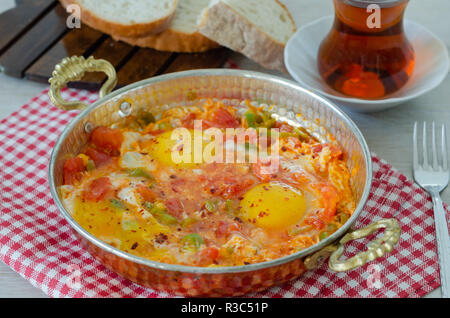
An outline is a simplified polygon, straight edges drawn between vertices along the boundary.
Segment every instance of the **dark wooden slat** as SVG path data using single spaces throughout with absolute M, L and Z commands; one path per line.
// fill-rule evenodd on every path
M 66 32 L 66 14 L 64 9 L 58 5 L 47 14 L 25 34 L 11 47 L 0 57 L 0 66 L 6 74 L 17 77 L 22 77 L 26 69 L 36 60 L 56 41 Z
M 164 73 L 169 73 L 181 71 L 194 69 L 211 68 L 219 68 L 223 66 L 229 54 L 229 50 L 225 48 L 220 48 L 212 50 L 202 53 L 194 53 L 196 54 L 185 53 L 179 54 L 166 70 L 165 69 Z
M 144 48 L 146 49 L 139 49 L 133 57 L 122 67 L 118 73 L 118 87 L 126 86 L 127 85 L 153 76 L 158 73 L 158 72 L 169 60 L 173 54 L 173 53 L 157 51 L 152 49 Z
M 30 67 L 29 67 L 25 73 L 26 78 L 34 81 L 47 82 L 49 78 L 50 78 L 56 64 L 60 62 L 63 58 L 76 55 L 79 56 L 83 56 L 87 50 L 96 45 L 104 37 L 103 33 L 94 30 L 84 25 L 81 29 L 74 29 L 70 31 L 62 38 L 49 50 L 42 56 Z
M 107 59 L 118 71 L 118 88 L 153 76 L 173 72 L 193 69 L 222 67 L 228 55 L 228 49 L 218 49 L 203 53 L 193 54 L 183 54 L 164 52 L 148 49 L 133 47 L 121 42 L 116 42 L 106 35 L 92 29 L 85 25 L 80 29 L 69 30 L 66 26 L 67 12 L 54 0 L 16 0 L 17 5 L 16 10 L 7 11 L 6 19 L 0 19 L 0 44 L 7 48 L 0 57 L 0 70 L 11 76 L 20 77 L 24 75 L 29 79 L 37 81 L 46 82 L 54 70 L 54 66 L 67 56 L 93 56 L 98 59 Z M 68 84 L 73 87 L 98 90 L 107 77 L 102 73 L 88 73 L 81 81 Z M 31 14 L 29 8 L 36 8 Z M 14 21 L 13 17 L 17 18 L 21 21 Z M 0 18 L 6 17 L 4 13 Z
M 122 42 L 117 42 L 108 37 L 99 47 L 89 54 L 90 55 L 97 59 L 104 59 L 108 61 L 117 69 L 128 60 L 133 53 L 135 49 L 131 46 Z M 69 84 L 69 87 L 86 89 L 93 90 L 98 90 L 103 82 L 106 80 L 106 75 L 103 73 L 87 73 L 80 82 L 74 82 Z
M 17 7 L 0 14 L 0 54 L 6 50 L 13 41 L 17 38 L 31 26 L 33 22 L 49 9 L 57 0 L 23 0 L 17 3 Z

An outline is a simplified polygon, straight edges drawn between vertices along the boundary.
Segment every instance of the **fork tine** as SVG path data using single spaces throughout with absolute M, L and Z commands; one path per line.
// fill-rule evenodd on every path
M 438 159 L 437 155 L 436 138 L 435 127 L 435 123 L 433 120 L 432 125 L 432 155 L 433 165 L 433 169 L 436 170 L 438 169 Z
M 426 169 L 428 168 L 428 158 L 427 141 L 427 126 L 426 122 L 424 122 L 423 127 L 423 168 Z
M 447 170 L 448 168 L 448 160 L 447 143 L 446 126 L 444 123 L 442 126 L 442 154 L 443 170 Z
M 417 131 L 417 127 L 418 123 L 416 122 L 414 123 L 413 142 L 413 167 L 415 170 L 419 168 L 418 153 L 418 148 Z

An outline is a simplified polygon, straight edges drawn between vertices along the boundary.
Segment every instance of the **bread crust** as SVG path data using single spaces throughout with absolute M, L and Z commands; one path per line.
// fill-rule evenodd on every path
M 293 32 L 295 33 L 297 31 L 297 27 L 295 21 L 292 16 L 289 10 L 286 6 L 287 5 L 283 4 L 280 0 L 275 0 L 283 9 L 286 12 L 287 16 L 291 22 L 294 26 Z
M 284 53 L 285 43 L 282 43 L 272 38 L 257 27 L 253 25 L 232 8 L 223 2 L 219 2 L 207 10 L 202 18 L 199 27 L 199 32 L 209 38 L 215 39 L 218 43 L 242 54 L 269 69 L 278 70 L 287 72 L 284 62 Z M 295 23 L 286 7 L 277 0 L 276 0 L 286 11 L 289 18 L 295 27 Z
M 186 53 L 195 53 L 208 51 L 208 50 L 220 47 L 220 45 L 197 32 L 191 34 L 178 31 L 169 28 L 161 33 L 154 35 L 148 35 L 144 37 L 137 38 L 127 37 L 123 37 L 116 35 L 112 36 L 115 40 L 138 46 L 151 48 L 162 51 Z
M 66 9 L 68 5 L 75 4 L 79 5 L 81 10 L 81 19 L 83 23 L 95 29 L 110 35 L 114 35 L 124 37 L 139 37 L 162 32 L 168 28 L 175 14 L 178 0 L 176 0 L 176 4 L 171 13 L 171 14 L 158 20 L 148 23 L 138 23 L 130 25 L 126 25 L 124 24 L 111 22 L 99 17 L 88 10 L 85 10 L 82 6 L 78 4 L 77 0 L 60 0 L 61 3 Z

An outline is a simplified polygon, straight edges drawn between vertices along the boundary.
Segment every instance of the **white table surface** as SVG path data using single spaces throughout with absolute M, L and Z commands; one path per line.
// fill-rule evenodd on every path
M 349 113 L 353 120 L 358 124 L 366 138 L 371 150 L 386 160 L 408 177 L 412 177 L 411 168 L 412 157 L 411 144 L 412 125 L 414 121 L 436 121 L 436 123 L 450 123 L 450 76 L 447 77 L 443 84 L 433 91 L 413 101 L 388 111 L 372 114 L 361 114 Z M 411 0 L 407 13 L 407 18 L 422 24 L 428 28 L 445 42 L 450 49 L 450 0 Z M 13 78 L 0 74 L 0 118 L 3 118 L 20 107 L 44 89 L 46 85 Z M 47 297 L 44 293 L 37 289 L 3 263 L 0 262 L 0 297 Z M 332 0 L 284 0 L 299 27 L 320 17 L 333 14 Z M 233 58 L 243 68 L 262 71 L 262 69 L 237 53 Z M 13 6 L 15 0 L 1 0 L 0 5 L 0 13 Z M 443 200 L 450 204 L 450 190 L 443 191 Z M 439 288 L 425 297 L 441 297 Z

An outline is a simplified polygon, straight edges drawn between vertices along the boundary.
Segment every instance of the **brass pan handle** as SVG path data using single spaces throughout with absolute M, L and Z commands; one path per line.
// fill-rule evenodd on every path
M 86 59 L 84 57 L 74 56 L 72 57 L 64 58 L 60 63 L 56 65 L 51 77 L 49 80 L 50 85 L 49 96 L 53 104 L 57 107 L 64 110 L 83 109 L 88 108 L 87 104 L 81 101 L 66 101 L 61 96 L 61 89 L 65 87 L 68 82 L 81 80 L 86 72 L 103 72 L 109 77 L 98 93 L 101 98 L 108 94 L 113 90 L 117 83 L 117 75 L 115 69 L 108 61 L 101 59 L 94 59 L 92 56 Z
M 363 266 L 368 262 L 384 256 L 387 253 L 392 251 L 394 247 L 398 242 L 401 234 L 401 229 L 396 219 L 382 219 L 364 228 L 348 233 L 341 239 L 337 248 L 331 255 L 329 261 L 329 268 L 335 271 L 340 272 L 351 270 Z M 384 228 L 385 228 L 385 232 L 383 236 L 368 243 L 368 247 L 366 251 L 361 252 L 353 257 L 346 260 L 341 261 L 340 258 L 344 252 L 345 244 L 351 241 L 366 237 L 378 230 Z

